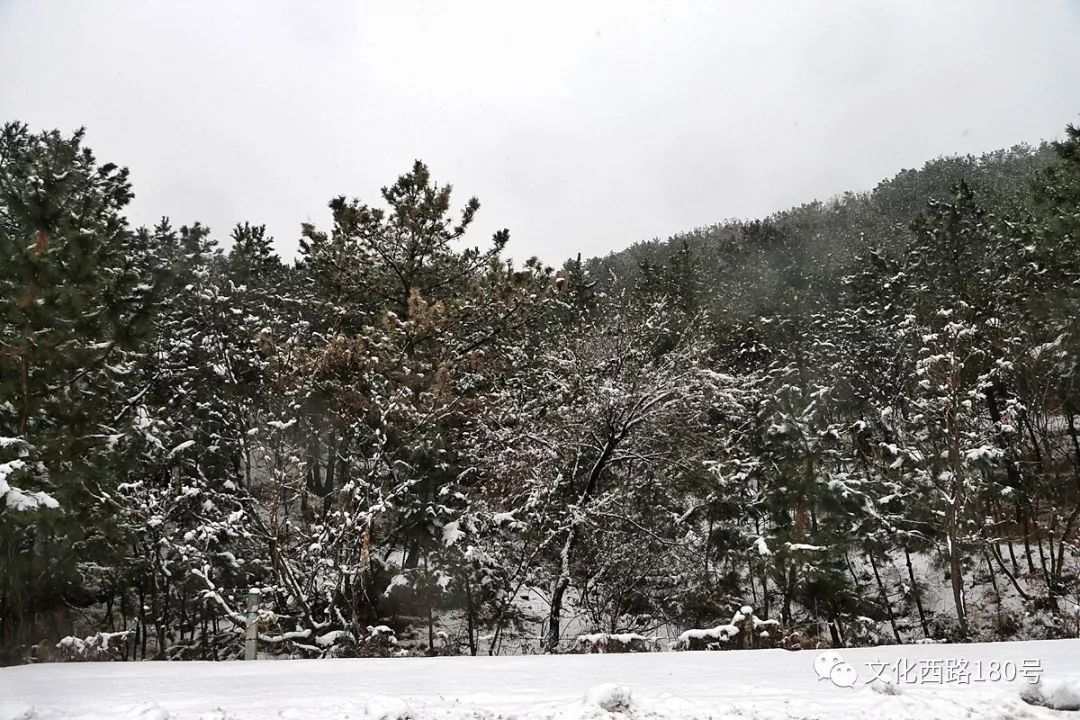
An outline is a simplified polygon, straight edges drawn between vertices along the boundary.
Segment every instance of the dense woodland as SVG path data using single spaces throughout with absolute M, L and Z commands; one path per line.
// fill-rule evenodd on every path
M 0 133 L 0 656 L 7 662 L 60 658 L 223 659 L 241 656 L 249 590 L 259 590 L 259 652 L 283 656 L 563 652 L 580 633 L 634 633 L 649 638 L 717 626 L 746 604 L 773 625 L 738 644 L 799 646 L 1080 636 L 1080 129 L 1069 127 L 1059 143 L 934 160 L 864 191 L 808 204 L 755 221 L 728 221 L 602 258 L 570 260 L 559 269 L 505 259 L 506 230 L 484 240 L 468 232 L 480 203 L 455 196 L 419 162 L 373 199 L 331 199 L 329 227 L 303 226 L 300 255 L 283 261 L 262 225 L 239 223 L 226 238 L 195 222 L 135 228 L 124 217 L 133 192 L 126 169 L 95 159 L 82 133 L 38 132 L 14 122 Z

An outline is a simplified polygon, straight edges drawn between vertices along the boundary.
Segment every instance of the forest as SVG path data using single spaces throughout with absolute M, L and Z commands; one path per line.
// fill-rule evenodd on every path
M 135 228 L 126 216 L 134 192 L 127 169 L 95 157 L 83 132 L 39 131 L 13 121 L 0 129 L 0 662 L 242 658 L 246 628 L 254 621 L 260 657 L 308 657 L 549 653 L 623 650 L 838 647 L 895 643 L 1080 637 L 1080 128 L 1069 125 L 1059 141 L 969 156 L 941 157 L 860 190 L 752 220 L 734 219 L 597 258 L 572 257 L 560 267 L 507 258 L 508 230 L 480 239 L 469 231 L 481 203 L 458 195 L 420 161 L 376 194 L 330 199 L 328 226 L 302 225 L 298 257 L 282 258 L 256 218 L 221 235 L 191 218 Z

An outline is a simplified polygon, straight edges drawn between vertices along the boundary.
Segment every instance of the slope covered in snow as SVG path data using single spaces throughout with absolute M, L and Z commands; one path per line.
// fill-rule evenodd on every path
M 275 717 L 290 720 L 510 718 L 545 720 L 559 718 L 794 718 L 1050 718 L 1062 714 L 1023 702 L 1021 693 L 1037 699 L 1047 694 L 1031 693 L 1029 682 L 1040 674 L 1051 695 L 1066 697 L 1080 685 L 1080 640 L 967 645 L 917 645 L 831 651 L 849 666 L 832 678 L 819 679 L 837 660 L 818 661 L 819 653 L 776 650 L 640 654 L 236 662 L 50 664 L 0 669 L 0 720 L 132 720 L 264 720 Z M 872 679 L 878 674 L 894 676 L 890 687 Z

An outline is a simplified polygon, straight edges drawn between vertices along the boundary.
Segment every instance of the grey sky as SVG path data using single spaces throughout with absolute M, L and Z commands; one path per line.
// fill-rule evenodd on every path
M 284 255 L 293 254 L 302 220 L 327 225 L 326 201 L 339 193 L 370 200 L 417 158 L 427 161 L 437 179 L 454 184 L 460 203 L 475 193 L 483 204 L 472 241 L 480 244 L 499 226 L 512 229 L 511 255 L 537 254 L 552 264 L 579 251 L 589 256 L 731 217 L 752 217 L 848 189 L 869 189 L 881 178 L 944 153 L 973 152 L 1060 136 L 1065 123 L 1080 121 L 1080 3 L 1059 0 L 912 2 L 553 2 L 181 2 L 0 0 L 0 119 L 21 119 L 38 128 L 85 126 L 99 158 L 130 166 L 136 194 L 131 217 L 141 224 L 169 214 L 177 224 L 202 219 L 223 239 L 238 220 L 267 223 Z

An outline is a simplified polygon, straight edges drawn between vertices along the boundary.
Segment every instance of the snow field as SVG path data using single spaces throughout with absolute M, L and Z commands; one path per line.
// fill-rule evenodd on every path
M 1071 715 L 1035 705 L 1080 700 L 1080 639 L 968 645 L 907 645 L 833 651 L 859 676 L 851 687 L 841 687 L 826 677 L 814 651 L 769 650 L 632 654 L 231 662 L 47 664 L 0 669 L 0 720 L 406 720 L 693 720 L 819 718 L 834 720 L 1067 718 Z M 1037 686 L 1022 678 L 995 681 L 882 683 L 870 668 L 903 660 L 910 664 L 941 662 L 949 658 L 974 664 L 1039 662 L 1042 680 Z

